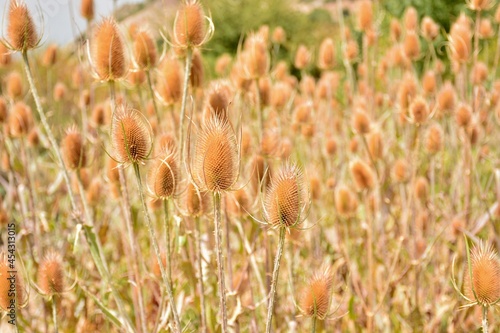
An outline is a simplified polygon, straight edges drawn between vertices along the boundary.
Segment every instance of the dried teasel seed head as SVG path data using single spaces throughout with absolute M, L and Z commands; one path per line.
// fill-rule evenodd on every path
M 143 163 L 148 157 L 152 148 L 152 132 L 148 121 L 140 112 L 125 105 L 121 104 L 117 108 L 113 116 L 111 123 L 111 129 L 110 133 L 111 137 L 113 155 L 118 163 Z
M 7 279 L 13 275 L 9 272 L 13 270 L 9 267 L 9 264 L 5 256 L 5 252 L 0 255 L 0 310 L 7 312 L 14 306 L 15 309 L 19 309 L 23 307 L 27 301 L 27 297 L 25 288 L 24 283 L 22 277 L 18 272 L 15 276 L 15 292 L 12 292 L 11 282 Z
M 220 119 L 217 117 L 211 117 L 208 121 L 203 124 L 196 142 L 194 160 L 192 166 L 193 175 L 195 183 L 202 191 L 217 192 L 222 192 L 229 191 L 236 182 L 239 175 L 239 149 L 237 139 L 234 131 L 231 125 L 227 119 Z
M 171 105 L 176 103 L 181 100 L 182 94 L 182 75 L 181 68 L 178 61 L 172 53 L 164 58 L 160 66 L 160 73 L 157 80 L 157 90 L 160 96 L 166 104 Z
M 31 129 L 33 125 L 33 118 L 31 108 L 22 102 L 17 102 L 13 107 L 9 115 L 8 121 L 9 132 L 12 137 L 19 137 L 27 135 Z
M 363 161 L 358 159 L 350 163 L 350 169 L 354 182 L 356 186 L 359 191 L 368 190 L 373 188 L 375 184 L 375 176 L 373 172 L 371 167 Z
M 462 63 L 467 62 L 472 52 L 472 34 L 469 27 L 465 24 L 457 23 L 453 24 L 450 32 L 449 39 L 450 43 L 451 55 L 452 60 Z
M 408 58 L 412 60 L 416 60 L 419 57 L 420 53 L 420 43 L 418 35 L 415 32 L 411 31 L 413 32 L 408 32 L 405 37 L 404 44 L 404 48 L 405 54 Z
M 7 39 L 10 47 L 16 51 L 26 52 L 27 50 L 35 48 L 39 42 L 35 24 L 34 23 L 28 8 L 25 3 L 15 0 L 11 0 L 8 12 Z
M 210 87 L 206 98 L 204 112 L 204 119 L 209 120 L 213 115 L 221 119 L 221 120 L 228 119 L 228 111 L 230 103 L 230 94 L 231 94 L 229 85 L 222 83 L 215 83 Z
M 226 202 L 228 210 L 230 213 L 236 216 L 241 216 L 246 214 L 250 211 L 251 203 L 251 199 L 245 189 L 243 187 L 232 193 L 232 195 L 226 197 Z
M 15 100 L 20 97 L 23 93 L 23 86 L 22 79 L 21 75 L 17 72 L 12 72 L 7 76 L 6 81 L 7 95 L 8 95 L 10 99 Z
M 308 317 L 314 317 L 321 320 L 325 319 L 328 314 L 329 308 L 330 307 L 333 284 L 333 276 L 330 269 L 324 269 L 314 274 L 303 291 L 300 301 L 300 307 L 303 314 Z
M 433 124 L 428 130 L 425 145 L 426 143 L 426 149 L 429 153 L 434 154 L 438 152 L 442 149 L 443 141 L 443 132 L 441 126 L 438 124 Z
M 402 34 L 402 30 L 400 22 L 397 19 L 393 18 L 390 23 L 390 32 L 391 38 L 394 42 L 398 42 L 400 39 Z
M 187 187 L 185 200 L 186 202 L 186 210 L 188 215 L 193 217 L 197 217 L 207 213 L 210 209 L 210 197 L 207 192 L 201 192 L 193 183 L 189 182 Z
M 65 84 L 61 82 L 57 82 L 54 88 L 54 89 L 53 95 L 54 101 L 58 102 L 62 101 L 65 97 L 67 93 L 67 89 Z
M 191 70 L 190 77 L 189 76 L 190 83 L 193 88 L 200 88 L 203 86 L 204 78 L 204 70 L 202 57 L 200 52 L 197 48 L 193 53 Z
M 297 50 L 296 53 L 294 62 L 294 66 L 298 69 L 300 70 L 304 69 L 308 66 L 311 59 L 311 55 L 309 51 L 305 45 L 300 45 Z
M 418 28 L 418 15 L 417 10 L 413 7 L 408 7 L 403 17 L 404 25 L 407 31 L 416 31 Z
M 403 183 L 407 181 L 409 177 L 409 166 L 405 159 L 397 159 L 395 163 L 392 172 L 395 182 L 399 183 Z
M 44 66 L 49 67 L 54 66 L 57 60 L 57 45 L 53 44 L 48 46 L 43 56 L 42 63 Z
M 326 38 L 321 44 L 319 51 L 318 63 L 318 67 L 321 69 L 326 70 L 332 69 L 335 65 L 335 49 L 333 41 L 331 38 Z
M 359 52 L 359 48 L 358 43 L 354 40 L 349 40 L 347 43 L 344 56 L 348 59 L 349 62 L 354 62 L 358 56 Z
M 414 186 L 414 190 L 415 196 L 418 199 L 423 203 L 427 201 L 429 189 L 429 184 L 426 178 L 422 177 L 418 177 L 415 182 Z
M 370 125 L 371 123 L 369 118 L 367 114 L 364 110 L 360 109 L 358 109 L 353 113 L 351 121 L 354 132 L 362 135 L 370 132 Z
M 108 122 L 109 121 L 107 116 L 105 107 L 101 104 L 96 104 L 92 110 L 91 117 L 92 123 L 96 126 L 102 126 Z
M 428 40 L 434 40 L 439 34 L 439 25 L 435 23 L 435 22 L 431 17 L 427 16 L 425 16 L 422 20 L 421 28 L 423 37 Z
M 117 24 L 114 18 L 109 17 L 104 19 L 97 25 L 92 42 L 92 60 L 98 79 L 104 81 L 111 81 L 123 78 L 127 74 L 128 68 L 127 59 L 125 51 L 125 46 Z
M 94 16 L 94 0 L 82 0 L 81 3 L 80 12 L 82 17 L 89 21 L 93 20 Z
M 470 123 L 472 119 L 472 112 L 471 107 L 465 104 L 460 104 L 457 108 L 455 115 L 455 119 L 459 127 L 467 127 Z
M 352 215 L 356 211 L 358 203 L 356 197 L 352 191 L 348 187 L 344 185 L 340 185 L 336 190 L 334 200 L 335 198 L 335 207 L 337 212 L 342 216 L 346 217 Z
M 472 80 L 475 85 L 480 85 L 484 83 L 487 79 L 488 78 L 489 70 L 487 66 L 484 62 L 477 62 L 475 66 L 473 67 L 472 72 Z
M 382 135 L 380 131 L 376 131 L 372 133 L 371 133 L 368 138 L 368 149 L 372 158 L 375 160 L 378 160 L 382 158 L 383 152 L 383 146 Z
M 451 83 L 450 82 L 446 82 L 444 86 L 441 89 L 437 97 L 437 106 L 440 111 L 447 112 L 453 112 L 455 107 L 455 103 L 456 97 L 455 91 Z
M 281 228 L 290 228 L 299 225 L 304 219 L 303 213 L 305 212 L 307 197 L 302 171 L 297 165 L 286 162 L 271 178 L 271 182 L 264 199 L 264 213 L 266 220 L 272 227 Z
M 56 252 L 49 252 L 44 258 L 41 262 L 38 269 L 38 284 L 42 292 L 46 295 L 50 296 L 55 294 L 59 294 L 63 293 L 65 288 L 64 273 L 63 263 L 62 258 L 60 254 Z
M 134 35 L 133 52 L 135 62 L 139 69 L 145 70 L 156 66 L 158 56 L 155 42 L 151 36 L 147 31 L 139 31 Z
M 82 135 L 76 127 L 77 126 L 71 126 L 66 132 L 66 134 L 62 141 L 62 152 L 65 163 L 69 169 L 79 169 L 85 166 L 87 161 L 86 152 Z
M 160 199 L 165 200 L 175 195 L 179 180 L 179 170 L 175 151 L 166 149 L 163 153 L 155 159 L 148 175 L 148 186 L 152 196 Z
M 242 59 L 246 76 L 251 79 L 259 78 L 263 76 L 268 72 L 270 64 L 270 59 L 268 54 L 266 41 L 258 34 L 251 34 L 245 42 L 245 46 L 244 50 L 242 54 Z
M 372 1 L 370 0 L 363 0 L 359 2 L 357 14 L 358 22 L 359 29 L 366 32 L 372 28 L 373 20 L 373 8 Z
M 284 44 L 286 40 L 286 33 L 284 29 L 280 26 L 278 26 L 273 30 L 272 37 L 272 42 L 278 44 Z
M 428 119 L 429 113 L 429 109 L 426 100 L 421 97 L 416 97 L 412 102 L 409 109 L 410 113 L 410 116 L 413 122 L 418 125 L 422 124 Z
M 205 42 L 206 38 L 205 15 L 202 6 L 196 1 L 190 1 L 183 4 L 179 10 L 177 11 L 174 23 L 174 35 L 175 43 L 182 48 L 197 47 L 201 45 Z
M 465 294 L 469 299 L 477 301 L 482 306 L 489 307 L 496 303 L 500 298 L 500 264 L 497 252 L 492 245 L 489 246 L 485 243 L 481 242 L 480 244 L 473 247 L 470 253 L 470 272 L 467 266 L 464 275 L 464 290 Z

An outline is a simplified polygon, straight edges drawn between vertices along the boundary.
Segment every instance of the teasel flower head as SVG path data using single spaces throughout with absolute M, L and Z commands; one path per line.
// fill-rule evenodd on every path
M 91 44 L 92 44 L 91 53 L 89 49 L 89 57 L 94 74 L 96 78 L 102 81 L 114 81 L 125 77 L 128 71 L 128 59 L 122 35 L 114 18 L 113 17 L 109 17 L 103 19 L 96 27 Z
M 7 39 L 0 41 L 10 49 L 14 51 L 26 52 L 26 51 L 37 47 L 40 43 L 41 38 L 39 37 L 31 14 L 27 6 L 23 1 L 15 0 L 11 0 L 10 3 L 7 16 Z
M 141 165 L 149 157 L 152 150 L 153 137 L 151 127 L 148 120 L 138 111 L 120 103 L 112 117 L 110 134 L 111 136 L 112 152 L 111 156 L 120 164 L 140 163 Z
M 94 17 L 94 0 L 82 0 L 81 3 L 80 12 L 83 18 L 84 18 L 88 21 L 92 21 L 92 20 Z
M 199 189 L 192 181 L 189 181 L 187 186 L 183 200 L 184 204 L 185 215 L 193 217 L 198 217 L 208 213 L 212 207 L 211 197 L 208 192 L 204 192 Z
M 368 164 L 358 158 L 350 163 L 350 170 L 356 186 L 359 191 L 368 190 L 372 189 L 375 185 L 375 181 L 376 177 L 372 169 Z
M 469 8 L 474 11 L 483 11 L 491 9 L 495 4 L 495 1 L 489 0 L 466 0 L 466 3 Z
M 267 48 L 267 44 L 260 34 L 255 33 L 249 36 L 245 42 L 245 46 L 243 51 L 241 55 L 242 59 L 242 63 L 244 70 L 246 78 L 250 79 L 254 79 L 262 77 L 268 72 L 270 65 L 270 59 Z
M 318 62 L 318 67 L 323 70 L 328 70 L 332 69 L 335 65 L 336 60 L 335 57 L 335 47 L 332 39 L 331 38 L 327 38 L 322 41 L 319 51 Z
M 164 104 L 171 105 L 180 101 L 182 96 L 182 71 L 178 59 L 171 53 L 164 57 L 159 66 L 159 73 L 156 84 L 156 91 L 159 98 Z
M 135 67 L 141 70 L 147 70 L 152 68 L 156 65 L 158 58 L 155 42 L 151 36 L 147 31 L 139 31 L 134 34 L 133 53 L 134 57 Z
M 198 132 L 194 148 L 195 152 L 192 157 L 189 145 L 188 153 L 189 167 L 192 178 L 196 186 L 202 191 L 207 191 L 215 193 L 225 192 L 234 190 L 233 186 L 235 185 L 239 177 L 240 161 L 240 147 L 234 129 L 228 120 L 213 116 L 208 121 L 204 122 Z M 188 142 L 190 141 L 191 133 L 191 128 L 188 133 Z
M 38 286 L 44 295 L 49 296 L 60 294 L 65 291 L 65 279 L 64 275 L 63 261 L 61 256 L 58 252 L 50 251 L 44 258 L 41 262 L 38 269 Z
M 314 317 L 320 320 L 324 320 L 328 315 L 331 302 L 333 285 L 333 276 L 330 269 L 326 268 L 327 269 L 322 269 L 313 275 L 304 289 L 300 301 L 300 309 L 304 316 L 309 317 Z
M 177 154 L 175 150 L 168 146 L 163 149 L 163 152 L 155 159 L 148 175 L 148 188 L 151 196 L 162 200 L 166 200 L 176 195 L 176 193 L 178 186 L 180 175 L 177 159 Z
M 285 164 L 275 173 L 271 177 L 271 181 L 264 198 L 264 215 L 268 224 L 274 228 L 293 228 L 298 226 L 305 220 L 309 206 L 308 192 L 306 188 L 302 170 L 295 164 L 286 161 Z
M 15 308 L 20 309 L 26 306 L 28 301 L 28 295 L 27 295 L 23 279 L 19 272 L 15 275 L 15 293 L 12 293 L 11 288 L 11 283 L 8 279 L 11 275 L 10 271 L 12 271 L 6 257 L 6 253 L 1 253 L 0 256 L 0 312 L 8 312 L 13 303 L 15 304 Z
M 467 265 L 464 273 L 463 294 L 456 284 L 453 275 L 452 282 L 456 291 L 469 303 L 461 307 L 464 308 L 470 307 L 475 305 L 479 305 L 483 307 L 490 307 L 498 304 L 500 300 L 500 263 L 497 252 L 491 245 L 481 242 L 470 249 L 468 243 L 466 238 L 467 256 Z
M 64 160 L 69 169 L 80 169 L 81 167 L 85 167 L 87 161 L 87 157 L 84 145 L 84 141 L 83 137 L 75 125 L 66 130 L 66 134 L 62 141 L 62 151 Z
M 184 49 L 200 47 L 206 43 L 212 38 L 214 31 L 214 26 L 211 18 L 205 15 L 202 7 L 198 0 L 185 0 L 185 1 L 177 12 L 175 17 L 173 31 L 173 43 L 176 48 Z

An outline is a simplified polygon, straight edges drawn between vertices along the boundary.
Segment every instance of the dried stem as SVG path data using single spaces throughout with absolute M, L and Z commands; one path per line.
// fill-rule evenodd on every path
M 184 78 L 181 111 L 180 117 L 179 132 L 179 137 L 181 148 L 181 161 L 184 161 L 185 144 L 184 139 L 185 141 L 184 134 L 184 125 L 183 127 L 184 122 L 187 99 L 188 87 L 191 68 L 192 56 L 192 50 L 188 48 L 186 51 L 185 67 Z
M 224 333 L 228 332 L 227 308 L 226 303 L 225 277 L 224 268 L 224 263 L 222 259 L 222 247 L 221 212 L 221 194 L 216 192 L 213 194 L 214 206 L 214 213 L 215 233 L 215 237 L 217 252 L 218 279 L 219 281 L 220 308 L 222 320 L 221 324 L 222 326 L 222 332 Z
M 148 85 L 149 90 L 150 94 L 152 100 L 155 113 L 158 123 L 159 126 L 161 122 L 161 120 L 159 114 L 157 103 L 153 89 L 153 88 L 150 71 L 149 69 L 145 71 L 147 79 Z
M 171 254 L 170 233 L 170 223 L 169 218 L 168 203 L 168 199 L 166 200 L 162 200 L 163 202 L 164 218 L 165 228 L 166 250 L 167 254 L 166 252 L 168 271 L 168 278 L 170 282 L 171 286 L 169 287 L 173 289 L 172 284 L 172 275 Z
M 279 274 L 280 264 L 281 259 L 283 252 L 284 244 L 285 240 L 286 228 L 280 226 L 279 240 L 277 252 L 275 259 L 271 288 L 269 306 L 268 304 L 268 309 L 266 325 L 266 333 L 270 333 L 272 330 L 272 319 L 274 308 L 275 299 L 277 282 Z
M 52 312 L 54 327 L 54 332 L 57 333 L 58 333 L 57 313 L 56 301 L 55 296 L 53 296 L 51 302 L 52 308 Z
M 196 228 L 195 232 L 196 252 L 198 268 L 199 280 L 200 305 L 201 313 L 201 333 L 207 333 L 206 322 L 205 299 L 204 291 L 203 278 L 202 256 L 201 247 L 200 219 L 200 218 L 196 216 L 195 221 L 195 228 Z
M 483 333 L 487 333 L 489 332 L 488 321 L 487 314 L 488 316 L 488 308 L 485 306 L 483 306 L 482 311 L 482 323 Z

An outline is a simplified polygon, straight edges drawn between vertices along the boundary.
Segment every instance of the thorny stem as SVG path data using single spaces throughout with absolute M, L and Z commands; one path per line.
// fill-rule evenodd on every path
M 485 306 L 483 306 L 482 313 L 482 323 L 483 333 L 487 333 L 489 332 L 488 323 L 488 317 L 487 319 L 488 312 L 488 308 Z
M 375 271 L 373 253 L 373 219 L 369 215 L 368 195 L 369 194 L 365 193 L 365 207 L 366 217 L 368 221 L 367 240 L 368 266 L 368 303 L 370 308 L 370 312 L 367 317 L 367 328 L 368 332 L 373 332 L 373 316 L 371 312 L 375 309 L 375 294 L 374 287 Z
M 167 272 L 170 283 L 172 283 L 172 274 L 171 259 L 171 255 L 170 234 L 170 225 L 168 207 L 168 199 L 166 200 L 162 200 L 163 202 L 164 216 L 165 227 L 166 249 L 167 253 L 166 254 L 167 258 L 168 272 Z
M 277 282 L 279 274 L 280 264 L 284 246 L 286 229 L 285 227 L 280 227 L 279 240 L 277 252 L 275 259 L 272 282 L 271 286 L 270 299 L 268 307 L 267 319 L 266 324 L 266 333 L 271 333 L 272 329 L 272 319 L 274 308 L 275 299 Z
M 182 99 L 181 111 L 179 125 L 179 136 L 181 148 L 181 158 L 184 162 L 184 153 L 185 149 L 184 144 L 185 146 L 184 137 L 184 128 L 183 124 L 184 124 L 185 113 L 187 101 L 188 86 L 191 68 L 192 56 L 192 50 L 188 48 L 186 51 L 185 69 L 184 76 L 184 81 Z
M 149 213 L 147 207 L 142 189 L 142 183 L 138 164 L 134 163 L 133 165 L 137 182 L 138 190 L 147 225 L 151 240 L 155 253 L 159 266 L 164 284 L 165 284 L 174 319 L 174 328 L 175 332 L 180 333 L 182 332 L 178 313 L 175 304 L 173 292 L 170 279 L 169 279 L 162 260 L 160 250 L 157 241 L 155 233 Z
M 316 332 L 316 327 L 317 317 L 315 314 L 312 318 L 312 325 L 311 332 L 314 333 Z
M 222 241 L 221 218 L 221 194 L 216 192 L 213 194 L 214 206 L 214 213 L 215 233 L 215 237 L 217 252 L 217 257 L 218 277 L 219 285 L 220 307 L 222 323 L 222 332 L 224 333 L 228 332 L 228 326 L 226 302 L 225 276 L 224 269 L 224 263 L 222 259 Z
M 195 221 L 195 228 L 196 228 L 195 232 L 196 252 L 198 268 L 199 280 L 200 305 L 201 311 L 201 332 L 206 333 L 206 323 L 205 300 L 204 292 L 203 277 L 202 256 L 201 247 L 201 243 L 200 222 L 200 218 L 196 216 Z
M 58 333 L 57 313 L 56 302 L 55 296 L 53 296 L 51 301 L 52 305 L 52 312 L 54 327 L 54 332 L 57 333 Z

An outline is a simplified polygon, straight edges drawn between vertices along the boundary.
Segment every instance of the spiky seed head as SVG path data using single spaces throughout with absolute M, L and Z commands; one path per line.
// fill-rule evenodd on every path
M 358 23 L 359 29 L 362 31 L 366 31 L 371 29 L 373 21 L 373 14 L 372 1 L 370 0 L 363 0 L 359 3 L 358 7 L 358 11 L 357 13 Z
M 0 256 L 0 311 L 9 311 L 13 303 L 15 304 L 15 309 L 20 309 L 25 305 L 27 298 L 24 283 L 22 277 L 18 271 L 15 277 L 15 293 L 12 292 L 11 287 L 11 283 L 8 279 L 11 275 L 10 271 L 12 271 L 7 261 L 4 252 Z
M 278 26 L 273 30 L 272 37 L 272 42 L 278 44 L 283 44 L 286 40 L 286 33 L 284 29 L 280 26 Z
M 64 271 L 62 258 L 60 254 L 56 252 L 49 252 L 44 258 L 40 264 L 38 270 L 38 284 L 40 288 L 44 294 L 50 296 L 56 294 L 60 294 L 64 292 L 65 285 L 64 276 Z
M 49 67 L 54 66 L 57 61 L 57 45 L 53 44 L 52 44 L 47 47 L 47 48 L 43 56 L 42 64 L 47 67 Z
M 403 22 L 404 20 L 404 25 L 407 31 L 416 31 L 418 28 L 418 14 L 417 10 L 413 7 L 408 7 L 404 15 Z
M 230 103 L 230 90 L 229 86 L 225 84 L 221 84 L 217 83 L 212 86 L 208 92 L 205 103 L 204 114 L 204 119 L 209 120 L 212 116 L 216 116 L 222 120 L 227 119 L 228 115 L 228 110 Z
M 106 112 L 105 107 L 101 104 L 96 104 L 92 110 L 91 117 L 92 123 L 96 126 L 103 126 L 107 121 Z
M 181 8 L 177 11 L 174 23 L 174 38 L 177 45 L 183 48 L 194 47 L 200 46 L 206 39 L 205 15 L 202 6 L 196 1 L 189 1 L 181 6 Z
M 437 97 L 437 105 L 439 110 L 445 112 L 453 112 L 455 107 L 456 94 L 454 89 L 451 83 L 450 82 L 446 82 L 442 89 L 440 91 Z
M 177 103 L 181 99 L 182 95 L 182 73 L 181 68 L 178 61 L 172 53 L 164 58 L 160 66 L 160 74 L 158 77 L 157 86 L 157 90 L 160 96 L 166 104 L 170 104 L 169 105 Z
M 86 152 L 82 135 L 75 125 L 66 130 L 66 134 L 62 141 L 62 151 L 64 160 L 68 168 L 73 169 L 79 169 L 85 166 L 87 161 Z
M 402 34 L 402 30 L 400 22 L 395 18 L 393 18 L 390 23 L 390 33 L 391 39 L 395 42 L 399 42 L 400 39 Z
M 210 203 L 210 197 L 207 192 L 201 192 L 193 183 L 189 182 L 187 187 L 185 200 L 186 204 L 186 210 L 188 215 L 192 217 L 198 217 L 202 215 L 207 213 L 210 209 L 211 204 Z
M 260 78 L 266 74 L 269 68 L 270 64 L 269 54 L 268 54 L 266 41 L 258 34 L 252 34 L 247 39 L 245 43 L 245 48 L 242 55 L 243 63 L 245 70 L 245 72 L 250 79 Z
M 58 102 L 62 101 L 65 97 L 67 93 L 67 89 L 65 84 L 62 82 L 57 82 L 54 88 L 53 94 L 54 100 L 54 101 Z
M 265 196 L 265 200 L 264 204 L 266 221 L 273 227 L 278 228 L 284 227 L 287 228 L 295 227 L 303 221 L 304 217 L 303 215 L 306 204 L 307 197 L 302 170 L 295 164 L 287 162 L 271 177 L 271 182 Z
M 328 315 L 331 299 L 333 284 L 333 276 L 329 268 L 315 273 L 312 277 L 302 293 L 300 304 L 301 309 L 304 315 L 308 317 L 315 317 L 320 320 L 323 320 Z
M 272 83 L 270 78 L 268 77 L 263 77 L 259 79 L 258 86 L 259 92 L 260 102 L 263 107 L 268 106 L 269 106 L 271 97 L 271 89 Z
M 414 32 L 408 32 L 406 35 L 404 42 L 404 48 L 405 54 L 408 58 L 412 60 L 416 60 L 419 57 L 420 53 L 420 43 L 418 35 Z
M 113 116 L 111 123 L 111 139 L 114 158 L 120 163 L 143 163 L 148 157 L 152 148 L 152 135 L 151 128 L 148 121 L 140 112 L 125 105 L 121 104 L 117 108 Z
M 362 135 L 370 132 L 370 125 L 371 123 L 369 118 L 367 114 L 363 109 L 359 108 L 353 113 L 352 118 L 352 125 L 354 132 Z
M 487 66 L 484 62 L 477 62 L 475 66 L 473 67 L 472 74 L 473 83 L 476 85 L 480 85 L 484 83 L 487 79 L 489 74 L 488 72 L 489 70 Z
M 373 188 L 375 184 L 375 176 L 371 168 L 368 164 L 358 158 L 350 163 L 350 169 L 354 182 L 356 186 L 359 191 L 368 190 Z
M 196 142 L 193 170 L 193 174 L 194 180 L 202 191 L 217 192 L 222 192 L 229 191 L 236 182 L 239 174 L 239 149 L 236 135 L 231 125 L 227 119 L 223 119 L 213 116 L 208 121 L 203 124 Z
M 335 49 L 333 41 L 331 38 L 327 38 L 325 39 L 324 39 L 320 46 L 319 53 L 318 62 L 318 66 L 320 69 L 327 70 L 332 69 L 335 65 Z
M 34 23 L 28 8 L 25 3 L 15 0 L 11 0 L 8 16 L 7 35 L 9 45 L 14 50 L 23 52 L 36 47 L 39 42 L 35 24 Z
M 31 129 L 33 125 L 33 118 L 31 108 L 22 102 L 17 102 L 13 107 L 9 115 L 8 126 L 9 124 L 9 132 L 12 137 L 19 137 L 27 135 Z
M 472 34 L 467 24 L 457 22 L 452 25 L 449 37 L 451 53 L 451 58 L 457 62 L 462 63 L 467 62 L 471 54 L 472 50 Z
M 422 19 L 422 34 L 425 39 L 430 40 L 434 40 L 439 34 L 439 25 L 435 23 L 435 22 L 431 17 L 427 16 L 426 16 Z
M 480 244 L 473 247 L 470 254 L 472 276 L 472 280 L 468 267 L 466 266 L 464 286 L 465 295 L 470 299 L 475 300 L 481 305 L 487 307 L 492 305 L 500 299 L 500 264 L 497 252 L 491 245 L 481 242 Z M 475 292 L 476 297 L 473 296 Z
M 179 170 L 175 151 L 165 149 L 161 155 L 156 158 L 148 174 L 149 190 L 154 197 L 165 200 L 175 195 L 179 180 Z
M 392 171 L 394 179 L 396 182 L 401 183 L 406 182 L 409 176 L 409 167 L 407 162 L 403 159 L 398 159 L 395 163 Z
M 370 154 L 374 160 L 377 160 L 382 158 L 383 152 L 383 146 L 382 135 L 380 131 L 376 131 L 372 133 L 371 133 L 368 138 L 368 147 Z
M 302 70 L 306 68 L 308 66 L 311 59 L 311 55 L 309 51 L 306 46 L 301 44 L 298 48 L 296 52 L 295 58 L 294 65 L 297 69 Z
M 144 31 L 139 31 L 134 35 L 133 52 L 135 62 L 139 69 L 145 70 L 151 68 L 155 66 L 157 62 L 157 52 L 156 45 L 153 39 L 148 32 Z
M 12 72 L 6 77 L 7 95 L 13 100 L 15 100 L 23 94 L 23 86 L 22 79 L 21 75 L 17 72 Z
M 125 51 L 125 46 L 117 24 L 113 17 L 109 17 L 103 19 L 97 26 L 93 38 L 93 52 L 92 57 L 98 79 L 104 81 L 112 81 L 122 78 L 127 74 L 128 68 L 127 59 Z
M 440 125 L 438 124 L 433 124 L 428 130 L 426 140 L 426 149 L 429 153 L 434 154 L 438 152 L 442 149 L 443 143 L 443 131 Z
M 427 201 L 429 189 L 429 184 L 426 178 L 419 176 L 415 182 L 414 187 L 415 196 L 420 202 L 424 203 Z
M 341 185 L 336 189 L 334 198 L 335 200 L 335 206 L 336 210 L 340 215 L 345 217 L 349 216 L 353 214 L 357 208 L 357 200 L 353 192 L 345 185 Z
M 410 105 L 409 112 L 410 110 L 410 116 L 413 122 L 418 125 L 423 124 L 427 119 L 429 115 L 429 109 L 426 100 L 421 97 L 418 97 L 414 99 Z
M 94 0 L 82 0 L 81 3 L 80 12 L 83 18 L 84 18 L 88 21 L 89 21 L 93 20 L 94 16 Z
M 458 126 L 461 127 L 466 128 L 470 123 L 472 119 L 472 112 L 470 106 L 462 103 L 457 108 L 455 115 L 455 119 Z

